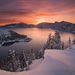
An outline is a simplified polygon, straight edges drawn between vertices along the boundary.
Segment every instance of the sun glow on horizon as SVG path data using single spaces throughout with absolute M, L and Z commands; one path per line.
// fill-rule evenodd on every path
M 19 17 L 19 19 L 17 18 L 15 19 L 19 21 L 9 21 L 8 23 L 6 22 L 1 24 L 0 22 L 1 25 L 5 25 L 10 24 L 19 23 L 23 22 L 23 23 L 36 25 L 40 23 L 46 22 L 51 23 L 59 22 L 63 21 L 72 22 L 70 23 L 75 23 L 75 21 L 71 20 L 67 20 L 63 18 L 65 17 L 56 16 L 58 17 L 54 16 L 33 16 L 29 18 Z
M 40 18 L 36 20 L 35 23 L 36 24 L 38 24 L 44 22 L 51 22 L 49 21 L 45 18 Z

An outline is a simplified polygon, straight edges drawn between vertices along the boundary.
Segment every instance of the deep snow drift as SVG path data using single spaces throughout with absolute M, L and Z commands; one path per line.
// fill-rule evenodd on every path
M 73 49 L 59 50 L 53 50 L 47 49 L 45 52 L 44 59 L 41 59 L 33 61 L 33 64 L 30 65 L 30 70 L 29 71 L 17 72 L 8 72 L 0 70 L 0 75 L 75 75 L 75 45 L 71 48 Z

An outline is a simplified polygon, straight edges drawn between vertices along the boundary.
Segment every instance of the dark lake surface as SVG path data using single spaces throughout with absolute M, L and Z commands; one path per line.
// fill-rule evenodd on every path
M 31 38 L 33 39 L 29 42 L 19 42 L 10 44 L 0 47 L 0 58 L 5 57 L 7 56 L 8 52 L 8 50 L 16 50 L 17 52 L 21 52 L 23 50 L 31 50 L 32 49 L 36 51 L 41 49 L 46 42 L 48 38 L 48 35 L 51 33 L 53 36 L 55 32 L 55 30 L 50 29 L 46 29 L 32 28 L 16 28 L 12 29 L 9 30 L 12 30 L 20 34 L 26 35 Z M 61 40 L 65 43 L 66 47 L 68 42 L 69 36 L 71 39 L 71 40 L 75 39 L 75 35 L 73 34 L 64 32 L 60 32 L 61 38 Z

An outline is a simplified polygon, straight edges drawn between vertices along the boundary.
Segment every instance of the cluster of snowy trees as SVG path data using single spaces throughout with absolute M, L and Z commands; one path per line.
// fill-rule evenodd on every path
M 64 42 L 61 41 L 61 38 L 59 32 L 56 31 L 54 36 L 53 36 L 50 34 L 48 38 L 47 43 L 46 45 L 48 49 L 64 49 Z
M 19 54 L 14 50 L 9 50 L 8 53 L 8 59 L 7 57 L 8 62 L 6 66 L 8 71 L 15 72 L 20 71 L 29 70 L 29 66 L 32 62 L 32 60 L 35 60 L 35 54 L 32 49 L 31 51 L 28 55 L 23 49 L 23 52 L 20 54 Z
M 44 45 L 39 52 L 40 55 L 38 55 L 42 58 L 44 58 L 44 54 L 46 49 L 64 49 L 64 42 L 61 41 L 61 38 L 59 32 L 56 31 L 55 36 L 53 36 L 50 34 L 46 43 L 45 45 L 44 43 Z
M 48 38 L 47 42 L 45 46 L 45 48 L 52 49 L 57 49 L 64 50 L 66 48 L 64 42 L 61 41 L 60 33 L 57 31 L 56 31 L 54 36 L 53 36 L 50 34 Z M 69 36 L 68 42 L 68 46 L 67 47 L 71 49 L 72 48 L 72 44 L 75 44 L 75 40 L 74 38 L 73 42 Z
M 22 50 L 22 52 L 18 53 L 18 52 L 14 50 L 10 50 L 8 51 L 8 55 L 5 61 L 5 59 L 2 61 L 1 59 L 0 65 L 1 63 L 0 68 L 0 69 L 13 72 L 18 72 L 26 70 L 29 70 L 30 69 L 29 65 L 31 64 L 33 60 L 42 58 L 44 55 L 43 51 L 45 50 L 40 51 L 42 50 L 35 51 L 32 49 L 27 51 L 26 50 Z M 44 47 L 43 46 L 43 48 L 44 48 Z

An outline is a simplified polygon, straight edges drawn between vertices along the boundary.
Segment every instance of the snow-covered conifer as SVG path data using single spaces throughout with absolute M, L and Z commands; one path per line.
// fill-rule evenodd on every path
M 70 37 L 69 36 L 68 46 L 70 50 L 72 47 L 72 45 Z
M 26 70 L 29 70 L 29 61 L 26 61 L 26 67 L 27 65 Z
M 54 38 L 55 42 L 55 46 L 54 44 L 55 48 L 56 49 L 61 49 L 61 44 L 62 46 L 61 41 L 61 40 L 59 32 L 56 31 L 55 36 L 55 40 Z

